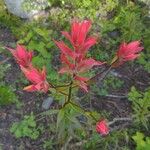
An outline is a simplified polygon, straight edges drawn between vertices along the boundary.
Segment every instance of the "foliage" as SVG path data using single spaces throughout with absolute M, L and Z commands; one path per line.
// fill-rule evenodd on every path
M 89 139 L 84 143 L 86 144 L 83 144 L 83 149 L 87 150 L 94 149 L 94 150 L 98 149 L 102 149 L 106 150 L 110 148 L 113 149 L 125 150 L 129 150 L 127 146 L 128 146 L 128 136 L 126 130 L 120 130 L 122 131 L 114 132 L 112 134 L 105 137 L 100 137 L 100 135 L 99 135 L 94 132 L 90 135 Z
M 69 136 L 75 136 L 75 129 L 78 130 L 83 130 L 83 129 L 80 123 L 77 119 L 78 116 L 79 118 L 79 113 L 77 113 L 75 109 L 71 109 L 74 107 L 72 105 L 68 104 L 67 105 L 66 104 L 64 108 L 59 111 L 57 119 L 57 128 L 58 132 L 59 136 L 58 134 L 58 139 L 63 139 Z
M 43 148 L 46 150 L 47 149 L 52 150 L 53 149 L 52 145 L 53 145 L 52 141 L 49 139 L 48 141 L 44 141 Z
M 131 102 L 132 102 L 132 106 L 136 120 L 134 121 L 139 122 L 141 122 L 148 130 L 147 122 L 148 124 L 148 118 L 145 116 L 149 115 L 150 111 L 149 109 L 150 107 L 150 103 L 149 99 L 150 95 L 150 89 L 148 89 L 144 92 L 140 92 L 135 89 L 135 87 L 132 87 L 130 92 L 128 93 L 128 97 Z
M 10 68 L 10 65 L 8 64 L 4 64 L 0 65 L 0 71 L 1 69 L 0 74 L 0 80 L 2 84 L 3 79 L 5 76 L 6 71 Z
M 102 34 L 106 35 L 107 33 L 112 31 L 117 30 L 119 31 L 120 35 L 118 38 L 120 38 L 119 41 L 128 41 L 140 39 L 143 35 L 143 31 L 145 31 L 144 18 L 144 16 L 142 16 L 142 8 L 141 8 L 133 3 L 129 3 L 129 4 L 125 6 L 121 5 L 123 6 L 118 7 L 116 14 L 110 19 L 103 22 L 102 27 Z M 112 37 L 111 35 L 110 37 Z
M 9 69 L 10 68 L 10 64 L 1 64 L 0 67 L 0 106 L 13 104 L 17 104 L 15 105 L 19 108 L 21 105 L 19 101 L 18 100 L 17 96 L 16 96 L 12 87 L 5 84 L 7 83 L 4 82 L 4 78 L 6 73 Z
M 0 24 L 5 26 L 11 29 L 11 30 L 14 35 L 18 35 L 18 32 L 20 28 L 18 27 L 21 27 L 23 22 L 19 19 L 21 18 L 15 16 L 8 12 L 5 5 L 4 0 L 0 0 Z
M 143 41 L 145 49 L 144 53 L 142 53 L 142 54 L 139 60 L 138 59 L 139 64 L 143 65 L 145 70 L 149 72 L 150 72 L 150 62 L 149 64 L 150 58 L 150 37 L 149 39 L 150 35 L 150 31 L 149 22 L 146 27 L 145 26 L 146 30 L 144 33 L 143 37 Z
M 6 86 L 1 86 L 0 89 L 0 105 L 6 105 L 18 102 L 18 101 L 16 96 L 10 87 Z
M 121 32 L 121 37 L 122 39 L 120 40 L 124 40 L 130 42 L 128 41 L 136 40 L 141 38 L 144 30 L 144 25 L 142 21 L 141 13 L 142 12 L 138 10 L 141 9 L 137 6 L 133 6 L 135 5 L 131 3 L 131 5 L 127 5 L 127 7 L 121 7 L 118 14 L 114 19 L 114 24 L 116 25 L 117 29 L 119 29 Z
M 94 22 L 96 22 L 97 26 L 101 24 L 101 20 L 106 19 L 108 12 L 110 12 L 115 8 L 116 8 L 118 4 L 118 0 L 107 0 L 103 1 L 93 0 L 80 0 L 82 1 L 76 0 L 72 1 L 66 0 L 56 0 L 58 1 L 49 0 L 52 6 L 58 6 L 53 8 L 49 17 L 50 21 L 54 22 L 57 26 L 59 28 L 68 28 L 67 24 L 66 23 L 76 16 L 76 18 L 81 19 L 83 19 L 88 18 Z M 97 22 L 95 21 L 100 20 Z M 96 26 L 95 28 L 97 28 Z M 68 15 L 69 14 L 71 15 Z
M 137 133 L 133 136 L 132 137 L 134 141 L 136 144 L 136 150 L 149 150 L 150 148 L 150 137 L 146 137 L 143 133 L 139 132 L 135 132 Z
M 35 10 L 40 10 L 44 9 L 50 5 L 50 2 L 49 4 L 47 0 L 39 0 L 41 1 L 37 0 L 32 1 L 34 0 L 24 0 L 22 6 L 26 11 Z
M 39 137 L 39 133 L 40 133 L 38 128 L 35 127 L 37 127 L 34 114 L 32 113 L 29 115 L 25 115 L 23 120 L 21 122 L 17 122 L 13 123 L 11 128 L 10 129 L 11 133 L 13 133 L 14 134 L 16 138 L 25 137 L 30 137 L 30 138 L 35 140 L 36 139 Z

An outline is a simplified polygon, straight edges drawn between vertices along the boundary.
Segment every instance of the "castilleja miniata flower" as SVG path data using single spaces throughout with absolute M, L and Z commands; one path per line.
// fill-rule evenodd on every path
M 116 57 L 116 62 L 114 64 L 115 67 L 123 64 L 124 62 L 136 59 L 140 54 L 138 53 L 141 52 L 143 49 L 144 48 L 140 46 L 140 42 L 138 41 L 134 41 L 129 43 L 128 44 L 124 42 L 124 43 L 121 44 L 117 52 Z
M 28 52 L 24 46 L 23 45 L 19 45 L 19 43 L 16 48 L 17 49 L 14 49 L 6 47 L 9 51 L 10 49 L 10 51 L 16 60 L 18 64 L 24 67 L 30 67 L 31 65 L 32 58 L 33 54 L 32 52 Z
M 50 86 L 48 82 L 46 80 L 46 70 L 44 66 L 42 71 L 38 70 L 37 69 L 32 67 L 30 68 L 25 68 L 22 66 L 21 65 L 21 69 L 26 77 L 32 84 L 32 85 L 25 87 L 24 90 L 32 92 L 35 91 L 41 91 L 46 93 L 48 90 Z
M 21 69 L 25 75 L 27 79 L 31 82 L 32 82 L 32 85 L 25 87 L 24 90 L 32 92 L 33 91 L 42 91 L 46 93 L 48 91 L 49 87 L 50 87 L 48 82 L 46 80 L 46 70 L 44 67 L 42 71 L 38 70 L 37 69 L 33 67 L 32 62 L 31 63 L 33 54 L 32 52 L 28 52 L 24 46 L 18 44 L 16 50 L 9 48 L 6 47 L 12 54 L 16 60 L 19 65 L 20 65 Z
M 109 128 L 106 121 L 104 120 L 99 121 L 96 125 L 96 130 L 99 134 L 104 135 L 110 134 L 109 133 Z
M 86 55 L 90 47 L 96 44 L 96 37 L 87 37 L 87 35 L 91 27 L 91 21 L 85 20 L 82 22 L 73 21 L 71 27 L 71 33 L 65 32 L 63 31 L 62 33 L 70 42 L 72 46 L 72 48 L 70 48 L 62 41 L 55 41 L 56 44 L 61 51 L 61 61 L 63 65 L 64 66 L 60 69 L 59 73 L 66 73 L 71 74 L 78 85 L 87 92 L 88 91 L 86 81 L 89 79 L 85 77 L 82 77 L 82 73 L 86 72 L 94 66 L 96 66 L 104 64 L 103 62 L 97 61 L 91 58 L 86 58 Z

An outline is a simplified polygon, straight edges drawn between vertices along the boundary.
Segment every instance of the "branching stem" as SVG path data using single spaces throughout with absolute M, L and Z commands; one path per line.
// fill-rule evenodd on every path
M 51 83 L 51 87 L 55 89 L 55 90 L 63 95 L 68 96 L 67 94 L 63 92 L 58 89 L 57 88 L 57 87 L 52 84 Z

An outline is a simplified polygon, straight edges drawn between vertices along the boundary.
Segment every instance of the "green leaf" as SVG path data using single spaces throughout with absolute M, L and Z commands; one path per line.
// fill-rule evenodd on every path
M 146 140 L 144 140 L 145 138 L 144 134 L 140 132 L 136 132 L 136 135 L 132 136 L 133 139 L 136 143 L 136 150 L 149 150 L 150 148 L 150 137 L 146 137 Z
M 72 122 L 74 127 L 77 128 L 82 128 L 81 124 L 80 123 L 77 119 L 78 118 L 67 116 L 66 116 L 68 119 L 69 120 Z
M 85 115 L 85 112 L 79 107 L 81 106 L 77 107 L 79 106 L 75 106 L 79 104 L 74 105 L 70 103 L 71 104 L 69 104 L 72 109 L 77 112 L 83 115 Z
M 132 85 L 131 90 L 128 94 L 129 101 L 130 100 L 136 100 L 141 97 L 143 96 L 136 90 L 134 86 L 133 87 Z
M 61 127 L 61 123 L 65 116 L 65 110 L 64 109 L 66 108 L 64 108 L 60 110 L 57 117 L 57 128 Z
M 12 127 L 10 128 L 10 132 L 14 134 L 16 137 L 16 138 L 25 137 L 31 137 L 29 138 L 34 139 L 38 138 L 39 134 L 39 132 L 38 128 L 36 128 L 35 116 L 34 116 L 32 112 L 29 116 L 25 115 L 23 120 L 19 122 L 13 123 Z
M 136 143 L 138 143 L 142 141 L 144 137 L 144 134 L 139 132 L 136 132 L 136 135 L 132 137 Z
M 42 28 L 34 28 L 34 31 L 44 38 L 46 41 L 49 37 L 49 33 L 47 29 L 42 29 L 44 28 L 40 29 Z
M 132 87 L 131 90 L 128 95 L 129 98 L 132 103 L 132 107 L 134 111 L 134 113 L 136 117 L 136 123 L 137 121 L 142 123 L 148 131 L 148 124 L 147 126 L 148 120 L 146 116 L 149 114 L 150 114 L 150 103 L 149 99 L 150 95 L 150 90 L 149 88 L 144 91 L 146 92 L 140 92 L 135 89 L 135 87 Z
M 6 86 L 2 86 L 1 88 L 0 86 L 0 105 L 7 105 L 15 103 L 18 101 L 17 98 L 15 94 L 10 87 Z

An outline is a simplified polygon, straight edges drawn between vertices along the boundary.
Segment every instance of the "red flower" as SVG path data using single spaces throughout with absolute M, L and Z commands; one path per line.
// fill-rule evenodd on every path
M 61 61 L 63 65 L 64 66 L 60 69 L 59 73 L 68 73 L 72 75 L 76 81 L 79 86 L 87 92 L 87 86 L 86 81 L 89 79 L 81 76 L 80 74 L 85 72 L 92 68 L 94 66 L 101 65 L 104 63 L 95 60 L 91 58 L 86 58 L 87 51 L 88 51 L 90 47 L 94 45 L 96 42 L 96 38 L 94 37 L 87 37 L 87 35 L 91 26 L 91 21 L 84 20 L 84 21 L 80 23 L 76 21 L 73 22 L 71 26 L 71 33 L 65 32 L 63 30 L 62 34 L 70 41 L 72 45 L 72 49 L 67 46 L 64 42 L 60 41 L 55 41 L 56 44 L 61 51 Z
M 114 66 L 118 66 L 123 64 L 124 62 L 128 61 L 133 60 L 139 56 L 140 55 L 139 52 L 143 50 L 143 47 L 140 47 L 140 42 L 138 41 L 134 41 L 128 44 L 126 43 L 125 42 L 121 44 L 118 51 L 117 52 L 117 57 L 118 61 L 114 64 Z
M 42 71 L 38 70 L 37 69 L 32 67 L 30 68 L 25 68 L 22 66 L 21 65 L 21 70 L 22 70 L 26 77 L 32 84 L 32 85 L 25 87 L 24 90 L 32 92 L 33 91 L 41 91 L 46 93 L 48 90 L 50 86 L 49 85 L 47 81 L 46 80 L 46 70 L 44 67 Z
M 76 52 L 81 54 L 86 53 L 87 50 L 96 43 L 96 37 L 88 37 L 87 39 L 87 35 L 91 27 L 91 21 L 87 20 L 82 21 L 81 23 L 77 21 L 73 21 L 71 27 L 71 33 L 69 34 L 68 32 L 64 32 L 64 30 L 62 33 L 71 43 L 75 51 Z
M 10 49 L 10 51 L 16 60 L 18 64 L 24 67 L 26 67 L 33 66 L 31 64 L 33 53 L 32 52 L 28 52 L 24 46 L 23 45 L 19 45 L 18 43 L 16 50 L 15 50 L 11 48 L 6 47 L 9 51 Z
M 104 120 L 99 121 L 96 125 L 96 130 L 99 134 L 104 135 L 110 134 L 109 133 L 109 129 L 106 121 Z

